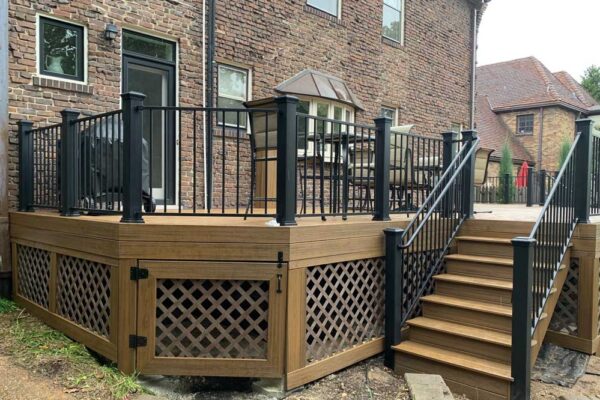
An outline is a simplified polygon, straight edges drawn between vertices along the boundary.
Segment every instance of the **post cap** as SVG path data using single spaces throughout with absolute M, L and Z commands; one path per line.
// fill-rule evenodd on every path
M 142 93 L 133 91 L 129 92 L 128 92 L 121 94 L 121 98 L 124 100 L 144 100 L 146 97 L 146 95 Z
M 17 121 L 17 123 L 18 126 L 27 127 L 31 127 L 33 126 L 33 122 L 28 120 L 21 120 Z
M 405 229 L 399 228 L 385 228 L 384 230 L 384 234 L 387 235 L 399 235 L 404 233 L 405 231 Z
M 453 141 L 458 136 L 458 132 L 450 131 L 446 131 L 448 132 L 444 132 L 441 134 L 444 140 L 447 141 Z
M 286 94 L 285 94 L 275 98 L 275 102 L 276 104 L 289 103 L 297 103 L 299 102 L 299 98 L 298 97 Z
M 476 138 L 477 136 L 477 131 L 475 130 L 463 130 L 461 133 L 464 139 L 465 138 Z
M 61 114 L 63 118 L 68 117 L 74 118 L 80 116 L 78 115 L 82 113 L 81 112 L 72 108 L 66 108 L 60 112 L 60 116 Z
M 514 247 L 530 247 L 534 245 L 537 242 L 536 239 L 529 237 L 514 237 L 511 242 Z

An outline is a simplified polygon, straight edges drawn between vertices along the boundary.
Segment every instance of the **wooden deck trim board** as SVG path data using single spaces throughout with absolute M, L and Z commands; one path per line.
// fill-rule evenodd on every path
M 286 390 L 290 390 L 323 377 L 347 367 L 365 359 L 380 353 L 383 351 L 383 337 L 357 346 L 353 348 L 325 359 L 310 364 L 300 369 L 287 373 L 286 378 Z
M 34 303 L 17 294 L 14 296 L 16 303 L 22 306 L 32 315 L 38 318 L 51 327 L 63 333 L 67 336 L 76 341 L 83 344 L 88 347 L 109 359 L 113 361 L 117 360 L 117 348 L 116 344 L 112 343 L 107 339 L 100 336 L 69 320 L 50 312 Z
M 306 274 L 306 268 L 297 268 L 289 270 L 288 277 L 287 322 L 287 353 L 286 374 L 306 366 Z

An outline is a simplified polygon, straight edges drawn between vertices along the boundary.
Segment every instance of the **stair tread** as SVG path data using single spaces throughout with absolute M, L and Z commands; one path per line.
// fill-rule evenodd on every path
M 445 257 L 446 260 L 462 261 L 471 262 L 477 262 L 481 263 L 497 265 L 502 266 L 513 266 L 513 262 L 512 258 L 491 257 L 483 256 L 470 255 L 460 254 L 450 254 Z
M 436 362 L 457 367 L 477 373 L 506 381 L 512 381 L 510 364 L 501 363 L 501 362 L 484 359 L 480 357 L 446 349 L 439 348 L 434 346 L 411 341 L 409 340 L 392 347 L 396 351 L 427 359 Z
M 507 333 L 463 324 L 430 318 L 424 317 L 418 317 L 407 321 L 407 324 L 412 327 L 416 327 L 440 332 L 493 344 L 505 347 L 511 347 L 511 335 Z
M 508 317 L 512 317 L 512 307 L 475 300 L 462 299 L 450 296 L 434 294 L 422 297 L 422 301 L 432 303 L 455 307 L 477 311 L 501 316 Z
M 489 243 L 494 243 L 511 245 L 512 243 L 512 239 L 505 238 L 491 237 L 471 236 L 465 235 L 463 236 L 457 236 L 456 239 L 460 241 L 482 242 Z
M 434 276 L 434 280 L 448 282 L 465 284 L 474 286 L 478 286 L 496 289 L 508 290 L 512 290 L 513 286 L 512 281 L 502 280 L 490 278 L 472 276 L 468 275 L 460 275 L 448 273 Z

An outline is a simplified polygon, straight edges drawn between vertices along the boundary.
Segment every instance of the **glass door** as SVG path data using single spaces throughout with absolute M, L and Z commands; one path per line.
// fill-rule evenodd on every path
M 175 78 L 174 51 L 165 51 L 163 46 L 174 46 L 173 43 L 131 32 L 124 32 L 123 78 L 123 92 L 135 91 L 146 95 L 144 104 L 150 106 L 175 106 Z M 159 204 L 175 204 L 176 194 L 176 140 L 175 117 L 173 112 L 156 110 L 144 112 L 143 133 L 149 154 L 150 166 L 150 177 L 143 178 L 149 180 L 153 199 Z

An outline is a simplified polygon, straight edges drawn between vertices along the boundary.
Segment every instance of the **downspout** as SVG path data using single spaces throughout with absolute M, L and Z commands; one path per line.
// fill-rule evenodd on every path
M 477 49 L 478 34 L 477 23 L 479 12 L 478 8 L 474 7 L 473 11 L 472 34 L 472 60 L 471 83 L 471 98 L 470 121 L 470 127 L 473 131 L 475 128 L 475 123 L 476 85 Z
M 543 148 L 542 150 L 543 142 L 543 138 L 544 116 L 544 108 L 540 107 L 539 113 L 540 123 L 538 139 L 538 152 L 537 156 L 538 162 L 538 169 L 540 170 L 545 169 L 542 164 L 543 162 Z
M 11 293 L 10 285 L 11 281 L 11 272 L 9 250 L 8 199 L 8 141 L 9 131 L 8 106 L 9 66 L 8 67 L 9 51 L 8 0 L 0 0 L 0 297 L 9 297 Z
M 216 0 L 208 0 L 209 11 L 208 16 L 208 46 L 206 60 L 206 66 L 207 70 L 206 77 L 206 100 L 205 107 L 211 108 L 214 107 L 214 66 L 216 39 L 215 36 L 215 14 Z M 213 129 L 212 122 L 213 113 L 208 112 L 205 119 L 206 128 L 205 141 L 205 206 L 209 211 L 212 207 L 212 189 L 213 185 L 212 168 L 212 139 Z

